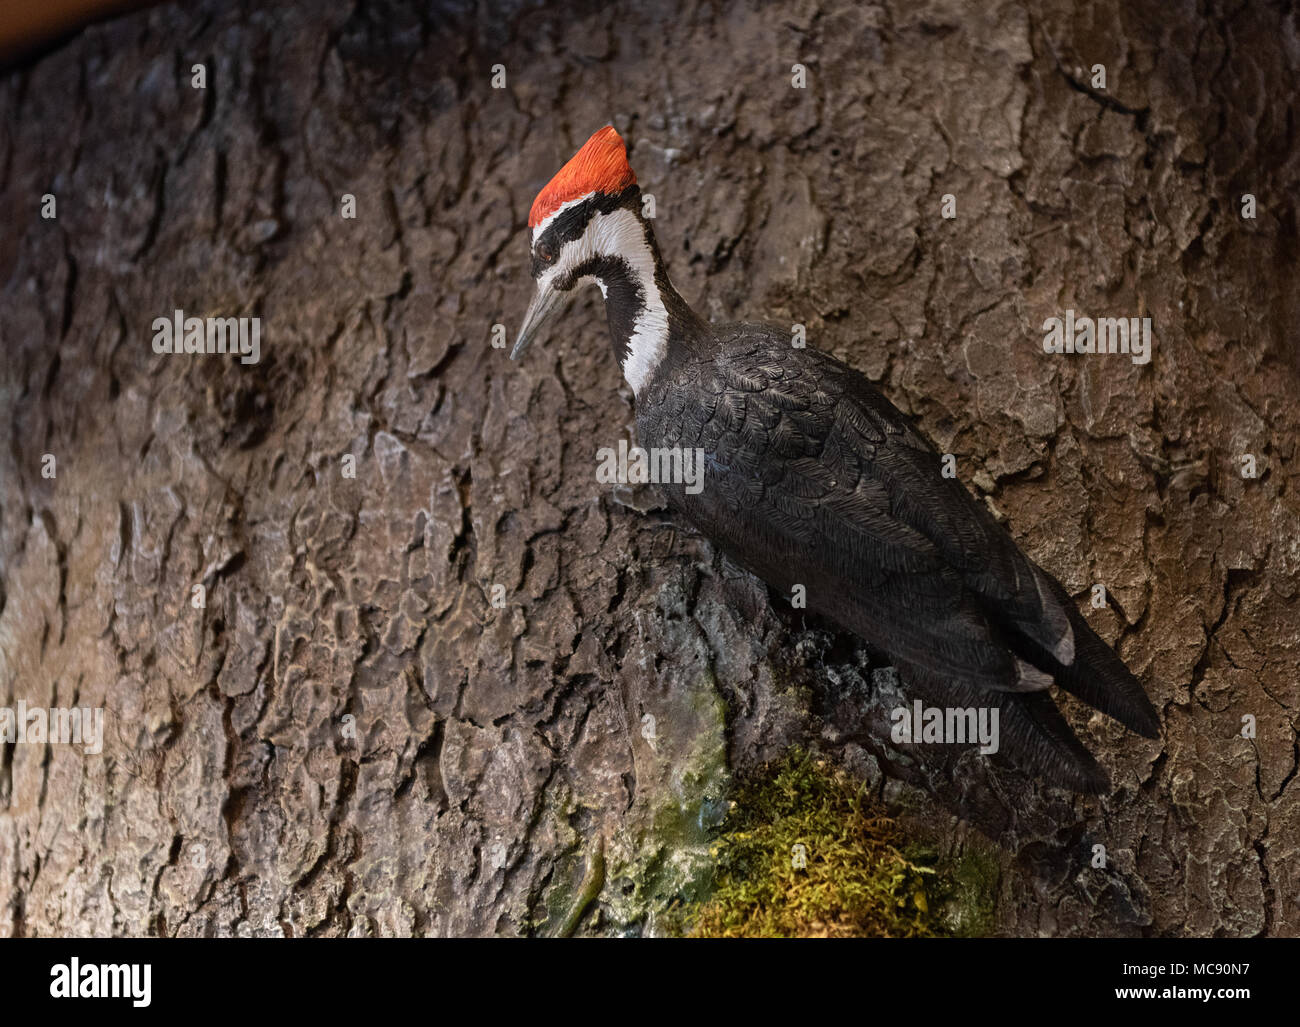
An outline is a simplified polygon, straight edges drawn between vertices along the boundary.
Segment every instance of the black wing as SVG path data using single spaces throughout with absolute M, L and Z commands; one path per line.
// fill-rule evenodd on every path
M 1108 646 L 1091 630 L 1059 583 L 1025 556 L 1004 529 L 956 478 L 944 478 L 938 451 L 859 373 L 821 352 L 790 347 L 789 335 L 764 326 L 738 325 L 722 330 L 717 347 L 666 372 L 637 407 L 641 445 L 698 448 L 705 452 L 704 489 L 697 496 L 669 487 L 669 500 L 725 551 L 782 591 L 804 584 L 809 605 L 888 652 L 910 683 L 929 697 L 970 695 L 969 705 L 998 705 L 1003 737 L 1038 769 L 1061 783 L 1090 792 L 1108 787 L 1105 774 L 1070 730 L 1045 690 L 1053 681 L 1143 735 L 1157 737 L 1159 719 L 1138 682 Z

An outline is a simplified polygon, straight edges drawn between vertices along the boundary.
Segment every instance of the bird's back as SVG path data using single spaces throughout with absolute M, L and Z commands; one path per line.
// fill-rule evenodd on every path
M 1063 588 L 1022 553 L 1007 532 L 956 478 L 943 476 L 941 457 L 924 436 L 857 371 L 816 350 L 794 347 L 788 332 L 762 325 L 715 326 L 711 338 L 666 364 L 637 402 L 641 446 L 703 450 L 704 486 L 696 495 L 680 486 L 665 486 L 670 503 L 733 558 L 785 594 L 802 584 L 808 606 L 884 650 L 922 697 L 949 705 L 998 707 L 1005 746 L 1061 784 L 1092 792 L 1106 787 L 1106 776 L 1066 725 L 1046 690 L 1053 681 L 1149 737 L 1156 734 L 1156 716 L 1142 689 L 1111 649 L 1092 632 Z

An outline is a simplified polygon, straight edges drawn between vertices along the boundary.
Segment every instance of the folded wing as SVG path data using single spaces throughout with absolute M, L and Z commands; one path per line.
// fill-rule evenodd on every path
M 728 553 L 782 591 L 803 584 L 810 606 L 877 645 L 894 659 L 907 680 L 924 693 L 969 697 L 969 705 L 997 705 L 1006 745 L 1050 779 L 1087 792 L 1106 788 L 1105 774 L 1070 730 L 1045 689 L 1053 682 L 1143 735 L 1156 737 L 1159 719 L 1137 680 L 1087 624 L 1061 585 L 1024 555 L 1010 536 L 956 478 L 943 477 L 941 457 L 923 436 L 860 373 L 817 351 L 792 349 L 787 336 L 763 326 L 737 325 L 716 349 L 681 367 L 637 406 L 641 444 L 703 448 L 705 455 L 705 487 L 698 496 L 670 489 L 668 498 Z

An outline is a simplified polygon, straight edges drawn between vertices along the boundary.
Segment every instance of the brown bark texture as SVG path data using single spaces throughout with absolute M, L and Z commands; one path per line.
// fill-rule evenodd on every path
M 104 708 L 103 754 L 64 744 L 0 744 L 0 935 L 485 935 L 654 932 L 665 907 L 707 876 L 710 837 L 733 780 L 800 743 L 843 765 L 948 853 L 987 843 L 997 863 L 997 931 L 1025 935 L 1293 935 L 1300 931 L 1300 598 L 1297 100 L 1300 27 L 1290 5 L 1098 0 L 673 3 L 207 2 L 139 11 L 94 27 L 0 78 L 0 491 L 0 706 Z M 1067 714 L 1113 775 L 1114 793 L 1091 799 L 1044 787 L 997 763 L 893 745 L 888 712 L 904 699 L 895 679 L 860 642 L 792 609 L 646 496 L 618 497 L 595 480 L 595 448 L 631 437 L 632 403 L 611 353 L 598 292 L 582 296 L 518 364 L 492 345 L 495 324 L 512 333 L 531 294 L 525 226 L 530 200 L 589 133 L 610 122 L 624 134 L 676 286 L 705 317 L 807 325 L 808 341 L 860 368 L 934 439 L 1032 557 L 1060 578 L 1150 691 L 1165 735 L 1149 742 L 1071 704 Z M 151 321 L 179 309 L 196 316 L 260 316 L 261 362 L 153 353 Z M 1153 318 L 1153 359 L 1043 353 L 1043 321 L 1064 313 Z

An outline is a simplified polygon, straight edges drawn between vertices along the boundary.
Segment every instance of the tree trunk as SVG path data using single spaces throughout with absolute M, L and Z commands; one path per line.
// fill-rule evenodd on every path
M 104 708 L 103 753 L 65 744 L 0 743 L 0 934 L 490 934 L 642 931 L 707 875 L 709 837 L 731 778 L 802 742 L 841 762 L 952 852 L 985 835 L 997 846 L 999 931 L 1014 934 L 1295 934 L 1300 926 L 1298 437 L 1296 15 L 1271 4 L 1105 2 L 915 3 L 440 5 L 292 1 L 267 8 L 213 1 L 142 11 L 93 28 L 0 81 L 0 403 L 11 437 L 0 456 L 0 706 Z M 512 335 L 531 293 L 524 222 L 532 196 L 592 130 L 610 121 L 624 133 L 678 288 L 706 317 L 805 324 L 809 343 L 857 365 L 924 428 L 1141 677 L 1163 717 L 1164 739 L 1149 743 L 1072 704 L 1067 710 L 1116 783 L 1105 799 L 1071 796 L 984 761 L 903 750 L 890 741 L 888 715 L 903 695 L 860 643 L 790 609 L 657 505 L 632 510 L 595 481 L 595 449 L 629 435 L 633 407 L 611 355 L 598 294 L 587 295 L 516 365 L 493 340 Z M 1152 358 L 1044 354 L 1043 322 L 1065 313 L 1152 318 Z M 154 353 L 154 318 L 259 316 L 261 359 Z

